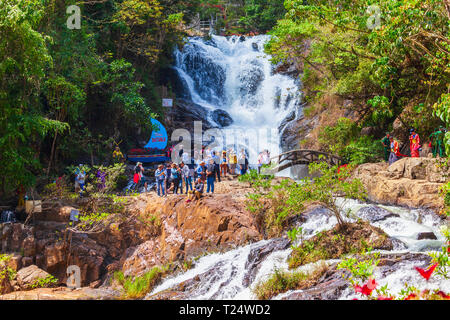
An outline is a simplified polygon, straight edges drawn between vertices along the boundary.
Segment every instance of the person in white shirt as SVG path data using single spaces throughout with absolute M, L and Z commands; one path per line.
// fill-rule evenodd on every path
M 192 180 L 191 171 L 187 165 L 182 162 L 180 165 L 182 178 L 185 183 L 186 189 L 186 193 L 187 195 L 190 187 L 191 192 L 193 189 L 192 184 Z

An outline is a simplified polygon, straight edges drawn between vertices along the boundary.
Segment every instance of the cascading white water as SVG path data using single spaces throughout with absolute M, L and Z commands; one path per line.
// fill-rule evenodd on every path
M 280 142 L 280 133 L 278 129 L 282 121 L 289 115 L 299 116 L 301 96 L 294 79 L 284 75 L 273 73 L 273 67 L 267 55 L 263 51 L 264 43 L 270 38 L 266 34 L 242 39 L 236 36 L 228 37 L 212 35 L 210 40 L 199 38 L 190 38 L 182 50 L 175 50 L 175 56 L 176 60 L 175 67 L 188 90 L 193 102 L 210 110 L 222 109 L 226 111 L 234 121 L 232 125 L 226 128 L 229 133 L 233 129 L 237 144 L 245 144 L 250 154 L 250 162 L 256 158 L 257 153 L 264 149 L 268 149 L 273 156 L 279 154 Z M 245 135 L 249 141 L 247 145 L 243 139 Z
M 197 275 L 208 274 L 205 281 L 201 283 L 197 289 L 190 292 L 189 299 L 256 299 L 252 290 L 256 284 L 272 275 L 275 269 L 288 269 L 287 259 L 292 249 L 275 250 L 263 258 L 252 281 L 246 285 L 243 280 L 248 273 L 248 262 L 251 258 L 251 252 L 270 245 L 275 239 L 258 242 L 220 254 L 216 253 L 205 256 L 196 262 L 193 269 L 179 275 L 167 279 L 150 293 L 148 297 L 173 287 Z M 400 244 L 396 244 L 393 251 L 380 251 L 380 254 L 418 252 L 425 254 L 440 248 L 446 239 L 439 233 L 440 220 L 433 212 L 416 209 L 408 209 L 400 207 L 378 205 L 376 207 L 394 215 L 372 223 L 372 225 L 379 227 L 391 237 L 398 240 Z M 427 281 L 420 277 L 414 267 L 423 265 L 423 261 L 415 260 L 407 260 L 400 263 L 398 269 L 386 274 L 377 267 L 374 274 L 380 286 L 387 284 L 391 294 L 398 294 L 404 286 L 405 282 L 419 289 L 441 289 L 450 293 L 450 279 L 445 280 L 434 277 Z M 310 216 L 301 226 L 305 234 L 304 239 L 308 239 L 323 230 L 329 230 L 337 224 L 336 218 L 324 212 Z M 351 215 L 345 219 L 354 222 L 358 218 L 367 218 L 360 209 L 367 209 L 374 206 L 370 204 L 362 203 L 353 200 L 346 200 L 343 206 L 344 212 L 350 209 Z M 349 287 L 341 293 L 339 299 L 346 299 L 361 298 Z M 419 232 L 432 232 L 437 236 L 437 240 L 416 240 Z M 288 292 L 273 298 L 278 300 L 294 292 Z M 314 268 L 313 264 L 301 266 L 300 270 Z M 325 262 L 331 264 L 337 260 L 330 260 Z

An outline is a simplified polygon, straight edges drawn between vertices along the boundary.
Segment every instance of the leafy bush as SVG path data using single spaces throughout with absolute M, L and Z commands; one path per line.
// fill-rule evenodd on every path
M 162 276 L 168 271 L 168 267 L 154 267 L 149 271 L 140 276 L 134 277 L 125 277 L 123 272 L 119 271 L 114 273 L 114 279 L 123 287 L 124 291 L 124 297 L 131 299 L 139 299 L 144 297 L 147 293 L 151 291 L 154 286 L 160 281 Z
M 326 264 L 322 264 L 312 272 L 308 273 L 304 272 L 290 272 L 278 269 L 275 269 L 274 273 L 267 280 L 258 283 L 253 290 L 258 299 L 262 299 L 266 300 L 281 293 L 291 290 L 296 290 L 310 287 L 315 284 L 318 279 L 328 270 L 328 266 Z

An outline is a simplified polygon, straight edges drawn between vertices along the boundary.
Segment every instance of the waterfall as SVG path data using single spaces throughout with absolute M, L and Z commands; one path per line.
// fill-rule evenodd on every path
M 193 102 L 211 111 L 222 110 L 228 113 L 233 120 L 232 125 L 226 127 L 227 136 L 225 138 L 227 146 L 234 146 L 237 151 L 244 145 L 249 153 L 250 163 L 254 163 L 258 152 L 267 148 L 273 156 L 279 154 L 281 133 L 279 127 L 286 118 L 292 121 L 298 118 L 301 113 L 301 95 L 297 81 L 289 76 L 274 73 L 274 67 L 270 60 L 270 56 L 264 53 L 264 43 L 269 40 L 269 36 L 265 35 L 244 38 L 236 36 L 228 37 L 212 35 L 209 40 L 197 37 L 189 38 L 182 50 L 175 50 L 175 67 Z M 215 119 L 207 119 L 213 122 Z
M 287 258 L 291 252 L 290 244 L 278 238 L 256 242 L 224 253 L 213 253 L 199 259 L 194 264 L 193 268 L 183 273 L 167 278 L 149 294 L 147 298 L 167 290 L 172 290 L 181 284 L 185 284 L 183 291 L 187 292 L 185 299 L 256 299 L 253 289 L 258 282 L 266 279 L 273 274 L 275 269 L 281 269 L 288 270 Z M 426 261 L 426 254 L 432 251 L 438 251 L 446 239 L 438 232 L 441 220 L 436 214 L 431 211 L 416 209 L 408 209 L 394 206 L 374 205 L 346 199 L 343 208 L 346 213 L 349 209 L 352 214 L 345 219 L 350 222 L 355 222 L 358 218 L 367 219 L 369 213 L 372 220 L 371 224 L 384 230 L 394 241 L 394 251 L 379 251 L 381 255 L 394 253 L 402 255 L 412 254 L 412 258 L 399 262 L 393 270 L 389 265 L 376 268 L 374 274 L 377 281 L 381 286 L 387 284 L 391 293 L 398 294 L 406 282 L 420 289 L 435 289 L 440 288 L 446 292 L 450 292 L 450 279 L 440 279 L 434 275 L 428 282 L 420 277 L 414 267 L 423 266 Z M 305 233 L 304 239 L 309 239 L 320 231 L 332 229 L 337 222 L 335 217 L 327 214 L 322 210 L 308 217 L 301 225 Z M 345 299 L 362 298 L 349 286 L 339 294 L 335 299 Z M 432 232 L 437 236 L 437 240 L 416 240 L 419 232 Z M 301 266 L 297 270 L 305 271 L 314 267 L 318 263 Z M 296 291 L 291 291 L 279 295 L 273 299 L 281 299 Z M 377 219 L 377 213 L 385 214 L 385 218 Z M 339 260 L 329 260 L 324 262 L 329 265 Z

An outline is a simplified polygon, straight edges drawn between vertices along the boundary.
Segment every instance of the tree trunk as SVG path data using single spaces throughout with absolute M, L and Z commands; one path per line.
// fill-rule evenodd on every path
M 53 141 L 51 151 L 49 162 L 47 170 L 47 178 L 49 175 L 50 170 L 54 155 L 55 151 L 55 148 L 57 136 L 58 133 L 56 131 Z

